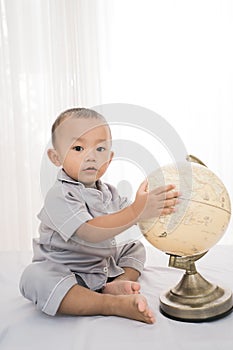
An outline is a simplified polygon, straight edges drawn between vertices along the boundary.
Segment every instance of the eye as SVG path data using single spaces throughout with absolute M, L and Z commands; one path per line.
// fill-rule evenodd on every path
M 81 146 L 76 146 L 72 148 L 74 149 L 72 150 L 78 151 L 76 152 L 80 152 L 84 150 L 85 149 Z
M 97 148 L 98 153 L 99 152 L 102 152 L 106 150 L 106 148 L 101 146 Z

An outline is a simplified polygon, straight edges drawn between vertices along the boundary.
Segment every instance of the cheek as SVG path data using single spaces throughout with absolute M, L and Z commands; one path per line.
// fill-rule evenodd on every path
M 82 160 L 78 158 L 73 155 L 66 155 L 66 156 L 63 162 L 63 167 L 70 170 L 75 170 L 77 171 L 80 166 L 82 162 Z
M 100 176 L 101 175 L 104 174 L 108 167 L 109 163 L 109 159 L 105 159 L 100 167 L 98 172 Z

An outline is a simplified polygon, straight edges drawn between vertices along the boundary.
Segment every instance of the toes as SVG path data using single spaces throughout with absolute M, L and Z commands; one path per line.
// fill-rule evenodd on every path
M 138 302 L 137 307 L 138 305 L 138 310 L 143 313 L 146 311 L 146 304 L 144 300 L 142 299 L 141 298 Z
M 139 299 L 137 303 L 138 311 L 142 314 L 144 318 L 147 323 L 151 323 L 151 324 L 155 323 L 155 319 L 154 315 L 152 311 L 148 306 L 146 300 L 142 299 Z
M 139 294 L 140 286 L 140 284 L 138 283 L 132 283 L 131 287 L 134 292 L 138 294 Z
M 155 318 L 153 313 L 150 309 L 145 313 L 144 311 L 144 316 L 145 316 L 149 323 L 154 323 L 155 322 Z

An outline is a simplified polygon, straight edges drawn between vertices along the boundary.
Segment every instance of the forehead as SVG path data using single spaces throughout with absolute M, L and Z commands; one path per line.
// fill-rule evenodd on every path
M 56 141 L 60 144 L 65 144 L 68 148 L 75 140 L 82 139 L 100 139 L 111 140 L 111 135 L 110 130 L 108 125 L 101 120 L 96 118 L 90 118 L 86 119 L 82 118 L 68 118 L 61 123 L 56 129 L 54 133 L 55 133 L 55 137 Z

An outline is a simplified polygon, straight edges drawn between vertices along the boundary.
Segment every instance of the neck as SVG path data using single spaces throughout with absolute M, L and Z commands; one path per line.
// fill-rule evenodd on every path
M 95 182 L 93 183 L 88 183 L 83 185 L 87 188 L 93 188 L 97 189 L 97 183 Z

